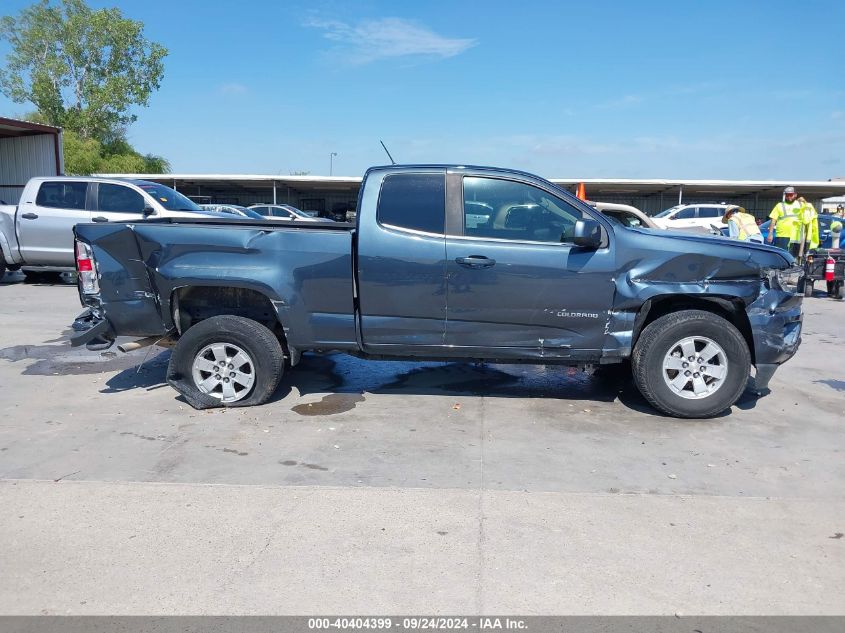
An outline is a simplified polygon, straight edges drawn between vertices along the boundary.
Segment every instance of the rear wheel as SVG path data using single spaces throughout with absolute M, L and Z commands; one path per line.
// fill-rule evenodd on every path
M 685 310 L 660 317 L 646 327 L 637 342 L 632 357 L 632 364 L 635 383 L 648 402 L 662 413 L 683 418 L 707 418 L 717 415 L 734 404 L 744 389 L 750 373 L 750 353 L 745 340 L 733 324 L 713 313 L 697 310 Z
M 5 274 L 6 268 L 5 260 L 0 255 L 0 279 L 1 281 Z
M 188 329 L 179 340 L 173 352 L 168 371 L 168 382 L 183 394 L 192 405 L 202 407 L 225 406 L 250 406 L 265 403 L 275 391 L 283 374 L 284 356 L 278 338 L 266 327 L 248 318 L 225 315 L 208 318 Z

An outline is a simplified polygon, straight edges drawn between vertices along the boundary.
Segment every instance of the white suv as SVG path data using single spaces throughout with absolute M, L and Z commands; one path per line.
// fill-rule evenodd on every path
M 677 205 L 658 214 L 653 217 L 654 222 L 660 227 L 666 229 L 686 229 L 696 227 L 709 229 L 712 225 L 720 229 L 727 226 L 722 220 L 726 210 L 738 206 L 722 203 L 698 203 Z

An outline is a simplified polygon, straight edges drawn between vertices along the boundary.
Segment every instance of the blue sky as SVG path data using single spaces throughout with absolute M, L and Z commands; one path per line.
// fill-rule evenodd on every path
M 337 152 L 333 175 L 360 175 L 367 166 L 387 162 L 378 141 L 382 138 L 398 161 L 487 164 L 528 170 L 549 177 L 714 178 L 824 179 L 845 176 L 845 42 L 839 25 L 845 23 L 845 2 L 720 1 L 622 2 L 440 1 L 412 2 L 281 2 L 265 0 L 88 1 L 93 6 L 119 6 L 127 16 L 144 21 L 146 35 L 169 48 L 164 82 L 128 133 L 137 148 L 169 157 L 175 172 L 288 174 L 296 170 L 327 176 L 330 152 Z M 0 97 L 0 113 L 16 116 L 29 108 Z M 0 12 L 11 15 L 30 3 L 26 0 L 1 0 Z

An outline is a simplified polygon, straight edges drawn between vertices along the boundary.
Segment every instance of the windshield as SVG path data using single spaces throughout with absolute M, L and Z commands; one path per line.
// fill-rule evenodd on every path
M 147 182 L 137 182 L 136 184 L 143 190 L 151 196 L 166 209 L 172 211 L 194 211 L 201 212 L 202 210 L 198 205 L 183 195 L 168 187 L 157 183 Z
M 654 217 L 661 218 L 666 217 L 676 210 L 680 208 L 682 205 L 677 205 L 661 212 L 654 216 Z

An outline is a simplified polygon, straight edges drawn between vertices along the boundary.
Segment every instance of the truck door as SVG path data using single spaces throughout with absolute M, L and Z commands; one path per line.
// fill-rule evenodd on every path
M 65 180 L 43 181 L 36 191 L 25 190 L 17 211 L 19 245 L 25 263 L 42 266 L 71 267 L 75 266 L 73 228 L 76 224 L 90 221 L 90 213 L 86 207 L 88 182 Z
M 367 175 L 363 189 L 358 227 L 357 279 L 362 346 L 369 353 L 431 354 L 431 346 L 443 346 L 446 314 L 445 214 L 445 169 L 422 168 L 418 171 L 395 173 L 375 171 Z
M 142 194 L 130 187 L 122 184 L 102 183 L 92 183 L 95 188 L 95 193 L 93 197 L 96 202 L 91 218 L 93 222 L 129 221 L 144 219 L 144 209 L 147 204 Z
M 551 187 L 505 175 L 471 173 L 449 175 L 449 199 L 458 209 L 459 218 L 451 231 L 453 211 L 450 207 L 450 230 L 446 240 L 448 280 L 448 316 L 445 341 L 459 355 L 479 354 L 487 357 L 518 358 L 593 356 L 601 347 L 613 300 L 615 264 L 609 236 L 607 247 L 591 250 L 580 248 L 572 243 L 576 221 L 592 215 L 568 202 Z

